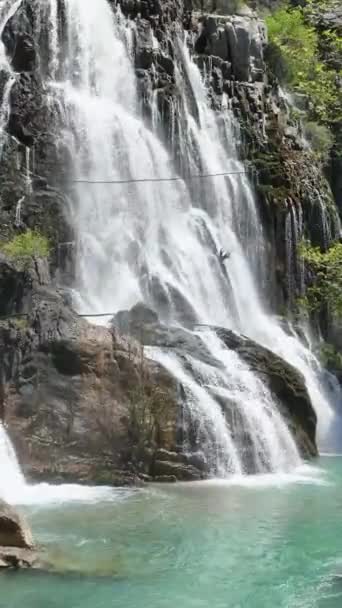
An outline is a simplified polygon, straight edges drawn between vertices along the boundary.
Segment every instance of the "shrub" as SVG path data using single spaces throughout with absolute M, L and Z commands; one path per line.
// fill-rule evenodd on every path
M 337 351 L 335 347 L 329 343 L 325 343 L 321 346 L 319 354 L 322 364 L 329 369 L 336 371 L 342 371 L 342 353 Z
M 268 58 L 271 68 L 277 77 L 291 88 L 308 96 L 312 104 L 312 116 L 321 122 L 339 122 L 342 113 L 336 71 L 328 66 L 320 59 L 319 36 L 316 30 L 305 19 L 305 9 L 299 6 L 294 8 L 284 7 L 280 8 L 266 18 L 269 33 L 270 47 L 268 53 Z
M 334 138 L 332 133 L 326 125 L 321 125 L 316 122 L 312 121 L 304 121 L 304 129 L 305 135 L 313 150 L 318 154 L 321 159 L 325 162 L 329 159 L 329 155 L 332 147 L 334 143 Z
M 35 256 L 44 258 L 48 257 L 50 248 L 48 239 L 36 231 L 28 230 L 26 232 L 16 236 L 11 240 L 1 245 L 1 249 L 7 256 L 16 260 L 27 260 Z
M 318 311 L 325 305 L 331 314 L 342 319 L 342 243 L 334 243 L 326 252 L 322 252 L 318 247 L 313 247 L 307 242 L 302 242 L 299 248 L 299 252 L 306 264 L 309 274 L 310 279 L 305 298 L 301 298 L 301 304 L 313 312 Z

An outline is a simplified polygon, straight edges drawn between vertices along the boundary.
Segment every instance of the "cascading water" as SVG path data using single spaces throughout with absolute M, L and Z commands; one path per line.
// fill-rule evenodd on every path
M 285 231 L 286 253 L 287 269 L 288 295 L 289 303 L 293 306 L 298 295 L 303 296 L 305 291 L 304 266 L 304 260 L 299 254 L 298 250 L 300 242 L 303 237 L 303 214 L 301 204 L 298 205 L 298 209 L 291 202 L 288 206 L 288 210 L 285 222 Z
M 15 14 L 22 2 L 22 0 L 3 0 L 0 5 L 0 73 L 5 83 L 3 89 L 2 99 L 0 99 L 0 160 L 2 153 L 3 146 L 6 138 L 6 133 L 5 128 L 8 121 L 10 106 L 10 97 L 11 91 L 16 79 L 11 66 L 7 58 L 5 48 L 2 41 L 2 35 L 5 27 L 10 18 Z
M 72 152 L 75 178 L 74 205 L 71 211 L 81 245 L 78 260 L 78 306 L 82 312 L 116 311 L 143 301 L 157 310 L 162 319 L 173 324 L 211 324 L 234 328 L 268 346 L 302 371 L 318 414 L 328 425 L 332 414 L 328 401 L 322 394 L 315 370 L 319 366 L 311 354 L 294 336 L 288 336 L 263 310 L 256 286 L 261 264 L 254 266 L 249 257 L 263 261 L 264 243 L 251 189 L 232 145 L 234 134 L 226 107 L 218 114 L 209 108 L 205 88 L 198 69 L 191 60 L 186 45 L 179 43 L 177 77 L 181 95 L 182 140 L 179 166 L 186 174 L 234 172 L 231 176 L 213 178 L 204 182 L 163 182 L 121 183 L 130 180 L 171 177 L 175 174 L 175 165 L 161 139 L 148 128 L 142 119 L 131 57 L 132 32 L 118 11 L 115 18 L 107 0 L 64 0 L 63 41 L 58 22 L 58 2 L 52 0 L 41 5 L 45 21 L 49 26 L 48 86 L 51 95 L 64 109 L 65 130 L 62 135 Z M 293 439 L 264 385 L 211 331 L 198 333 L 220 367 L 207 369 L 194 359 L 190 362 L 197 375 L 190 375 L 179 358 L 157 348 L 151 354 L 179 379 L 188 395 L 188 408 L 203 428 L 204 450 L 213 474 L 244 473 L 245 467 L 238 434 L 220 406 L 220 400 L 232 401 L 248 433 L 255 472 L 288 470 L 300 462 Z M 216 255 L 221 246 L 232 254 L 224 270 Z M 108 180 L 121 182 L 114 185 L 81 183 L 86 178 L 100 182 Z M 158 117 L 154 107 L 153 124 L 158 128 Z M 185 77 L 188 86 L 181 86 Z
M 289 338 L 263 314 L 244 247 L 248 245 L 262 257 L 263 239 L 251 191 L 231 144 L 232 134 L 226 111 L 221 114 L 222 125 L 218 124 L 216 114 L 209 109 L 204 86 L 197 68 L 191 61 L 185 45 L 179 44 L 178 80 L 186 75 L 191 95 L 182 86 L 182 118 L 185 127 L 181 165 L 192 173 L 215 173 L 231 171 L 236 175 L 209 180 L 200 186 L 189 185 L 181 180 L 175 182 L 127 184 L 76 184 L 74 218 L 82 246 L 79 258 L 79 306 L 82 311 L 102 312 L 130 307 L 138 301 L 144 301 L 155 308 L 165 321 L 180 324 L 190 322 L 230 326 L 261 339 L 255 316 L 262 320 L 262 342 L 272 345 L 277 331 L 281 342 Z M 50 50 L 51 81 L 56 73 L 62 74 L 61 80 L 54 84 L 56 93 L 63 101 L 70 131 L 78 136 L 73 149 L 75 179 L 126 181 L 148 178 L 166 178 L 174 174 L 174 165 L 162 141 L 148 129 L 141 117 L 133 67 L 126 45 L 131 36 L 120 14 L 114 17 L 109 2 L 102 0 L 95 5 L 89 0 L 65 0 L 67 61 L 60 65 L 55 37 L 51 35 Z M 197 370 L 196 381 L 184 369 L 180 360 L 162 351 L 154 350 L 153 356 L 179 378 L 190 396 L 192 414 L 199 418 L 206 429 L 206 456 L 216 474 L 241 473 L 244 469 L 239 442 L 216 399 L 207 387 L 210 380 L 223 397 L 233 399 L 250 435 L 256 471 L 286 470 L 299 462 L 297 450 L 264 385 L 212 334 L 205 337 L 206 344 L 215 359 L 221 361 L 223 372 Z M 232 251 L 229 273 L 223 271 L 216 257 L 221 245 Z M 154 124 L 158 123 L 155 110 L 152 114 Z M 50 21 L 56 12 L 50 10 Z M 56 23 L 51 31 L 59 31 Z
M 174 120 L 180 120 L 183 134 L 179 164 L 184 174 L 234 172 L 225 178 L 213 178 L 201 183 L 183 182 L 100 184 L 76 184 L 74 218 L 82 246 L 79 257 L 78 303 L 82 312 L 127 309 L 138 301 L 143 301 L 155 308 L 165 321 L 173 323 L 202 323 L 233 327 L 269 347 L 301 370 L 320 420 L 324 421 L 321 431 L 325 433 L 333 415 L 327 399 L 322 393 L 318 378 L 319 366 L 312 354 L 293 336 L 289 336 L 263 310 L 256 287 L 257 269 L 248 258 L 263 260 L 263 237 L 251 190 L 232 143 L 234 134 L 227 109 L 218 114 L 209 108 L 205 88 L 198 69 L 191 60 L 185 43 L 178 44 L 177 80 L 181 94 L 181 108 Z M 82 136 L 74 139 L 74 173 L 76 179 L 123 181 L 174 176 L 175 166 L 160 138 L 153 134 L 142 120 L 131 58 L 132 31 L 118 12 L 115 18 L 107 0 L 101 0 L 95 5 L 89 0 L 65 0 L 67 61 L 59 64 L 55 35 L 51 35 L 50 50 L 51 81 L 56 73 L 62 74 L 61 80 L 54 84 L 56 93 L 62 97 L 70 132 Z M 221 390 L 233 395 L 246 426 L 253 420 L 252 440 L 256 470 L 280 470 L 294 465 L 298 457 L 293 441 L 263 385 L 230 354 L 222 355 L 222 344 L 213 337 L 206 341 L 214 357 L 222 361 L 225 374 L 215 381 Z M 205 386 L 205 379 L 194 390 L 193 379 L 186 378 L 182 364 L 166 353 L 154 351 L 154 357 L 164 363 L 189 389 L 197 416 L 202 417 L 208 429 L 207 453 L 208 461 L 212 451 L 221 455 L 213 466 L 213 472 L 240 472 L 244 468 L 230 427 L 217 403 Z M 230 250 L 229 272 L 222 269 L 216 256 L 221 246 Z M 152 107 L 152 124 L 158 128 L 157 110 Z M 50 22 L 56 16 L 55 10 L 50 10 Z M 58 32 L 57 22 L 50 31 Z
M 3 493 L 6 489 L 11 488 L 11 491 L 20 488 L 24 485 L 24 479 L 13 448 L 4 428 L 0 422 L 0 496 L 3 497 Z

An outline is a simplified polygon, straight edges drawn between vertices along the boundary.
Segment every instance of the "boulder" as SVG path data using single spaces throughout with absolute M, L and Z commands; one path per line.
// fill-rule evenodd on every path
M 193 481 L 203 479 L 204 477 L 197 468 L 191 465 L 178 462 L 172 462 L 164 460 L 155 460 L 153 467 L 153 477 L 160 481 L 163 477 L 166 481 L 171 481 L 172 478 L 182 481 Z
M 200 337 L 183 328 L 179 327 L 170 326 L 160 322 L 156 313 L 141 303 L 137 303 L 130 311 L 119 311 L 112 320 L 113 326 L 123 333 L 132 336 L 141 342 L 146 346 L 153 346 L 173 349 L 184 354 L 190 355 L 210 365 L 214 365 L 219 364 L 208 351 Z
M 5 568 L 24 568 L 39 567 L 40 564 L 38 555 L 34 549 L 34 545 L 32 535 L 29 527 L 24 518 L 11 506 L 0 498 L 0 569 Z
M 91 325 L 73 311 L 63 291 L 56 290 L 52 285 L 46 261 L 37 259 L 21 273 L 8 259 L 4 265 L 6 282 L 12 285 L 11 293 L 16 294 L 16 298 L 7 300 L 6 314 L 21 313 L 26 305 L 26 293 L 30 298 L 30 311 L 24 319 L 10 319 L 0 322 L 0 342 L 1 416 L 5 419 L 25 475 L 31 481 L 98 483 L 117 485 L 137 483 L 139 476 L 148 475 L 154 451 L 160 448 L 173 451 L 177 441 L 179 388 L 177 382 L 161 366 L 145 357 L 141 345 L 133 339 L 122 336 L 115 330 Z M 144 458 L 145 447 L 152 448 L 152 457 Z
M 31 532 L 24 518 L 17 513 L 14 508 L 10 506 L 4 501 L 0 499 L 0 546 L 15 547 L 23 549 L 31 549 L 33 546 L 33 540 Z
M 21 549 L 14 547 L 4 547 L 0 546 L 0 569 L 10 569 L 41 568 L 41 563 L 39 559 L 38 554 L 34 551 L 26 549 Z

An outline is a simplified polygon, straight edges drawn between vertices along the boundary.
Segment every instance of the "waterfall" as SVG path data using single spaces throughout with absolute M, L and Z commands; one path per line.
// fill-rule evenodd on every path
M 209 109 L 199 70 L 191 61 L 185 45 L 179 43 L 178 81 L 185 77 L 191 90 L 187 95 L 183 86 L 181 104 L 184 138 L 181 142 L 180 160 L 183 171 L 195 174 L 233 171 L 233 176 L 194 183 L 181 180 L 157 183 L 83 184 L 82 180 L 121 181 L 175 176 L 175 164 L 160 137 L 149 129 L 143 119 L 127 40 L 131 40 L 129 29 L 119 12 L 114 16 L 108 1 L 101 0 L 95 4 L 89 0 L 65 0 L 67 59 L 56 68 L 57 56 L 52 62 L 51 81 L 57 71 L 64 78 L 53 86 L 65 106 L 69 129 L 72 134 L 75 181 L 73 218 L 82 246 L 78 258 L 78 304 L 81 312 L 127 309 L 140 300 L 155 308 L 164 322 L 185 324 L 202 323 L 233 327 L 251 335 L 256 311 L 264 320 L 253 275 L 245 251 L 253 249 L 262 255 L 263 245 L 262 232 L 251 190 L 232 143 L 232 123 L 221 114 L 223 132 L 219 126 L 216 114 Z M 190 363 L 194 372 L 190 375 L 181 359 L 161 349 L 152 349 L 152 356 L 166 367 L 182 384 L 187 395 L 186 402 L 190 416 L 197 422 L 202 440 L 201 445 L 212 473 L 221 476 L 246 470 L 241 440 L 232 420 L 221 410 L 220 401 L 234 402 L 239 419 L 248 433 L 255 472 L 288 470 L 300 462 L 295 444 L 270 395 L 260 380 L 209 331 L 202 338 L 214 359 L 220 362 L 220 370 L 204 368 L 194 358 Z M 229 268 L 223 269 L 216 254 L 222 245 L 232 253 Z M 158 112 L 152 108 L 152 122 L 159 128 Z M 176 135 L 179 116 L 175 111 L 174 126 Z M 57 46 L 51 42 L 50 54 Z
M 77 302 L 80 312 L 119 311 L 142 301 L 156 310 L 163 322 L 191 327 L 198 323 L 228 327 L 247 335 L 276 352 L 302 372 L 320 420 L 328 427 L 333 416 L 329 402 L 322 392 L 319 380 L 320 368 L 310 351 L 293 336 L 288 336 L 264 310 L 258 290 L 264 264 L 264 239 L 250 184 L 236 153 L 234 125 L 224 102 L 221 113 L 210 108 L 199 69 L 192 61 L 185 41 L 177 44 L 177 82 L 180 92 L 179 105 L 173 109 L 170 146 L 163 142 L 157 108 L 152 109 L 152 130 L 143 118 L 132 60 L 132 28 L 117 9 L 115 16 L 108 0 L 64 0 L 65 27 L 59 28 L 59 2 L 50 0 L 41 7 L 48 33 L 47 84 L 50 96 L 63 111 L 65 126 L 60 135 L 71 151 L 75 181 L 71 216 L 80 244 L 77 260 L 78 267 Z M 209 330 L 198 334 L 219 367 L 206 367 L 193 357 L 184 365 L 183 359 L 162 349 L 153 349 L 150 354 L 176 376 L 184 388 L 189 416 L 196 419 L 203 442 L 203 449 L 212 473 L 221 476 L 246 471 L 241 428 L 247 433 L 254 471 L 259 472 L 288 471 L 300 462 L 295 443 L 270 394 L 260 379 Z M 233 172 L 229 176 L 198 180 L 127 183 L 127 181 L 174 177 L 178 169 L 184 175 Z M 221 401 L 234 404 L 235 421 L 221 407 Z M 230 259 L 220 265 L 217 253 L 222 247 L 230 253 Z M 152 104 L 157 103 L 156 96 L 151 95 Z M 179 158 L 176 164 L 172 151 Z
M 5 128 L 8 121 L 10 109 L 10 97 L 12 88 L 16 80 L 14 73 L 7 58 L 5 48 L 1 38 L 5 27 L 10 18 L 14 15 L 22 2 L 22 0 L 16 0 L 14 3 L 13 0 L 4 0 L 0 5 L 0 71 L 1 75 L 5 80 L 2 97 L 0 100 L 0 159 L 1 159 L 3 147 L 6 140 L 6 133 Z
M 54 34 L 50 36 L 50 84 L 58 99 L 63 101 L 68 129 L 67 143 L 72 147 L 75 179 L 73 221 L 81 243 L 78 258 L 78 305 L 81 312 L 128 309 L 140 300 L 154 308 L 165 322 L 184 325 L 198 323 L 219 325 L 241 331 L 271 349 L 298 368 L 303 373 L 324 434 L 331 422 L 333 413 L 328 400 L 322 392 L 319 380 L 320 368 L 312 353 L 293 336 L 288 336 L 264 310 L 258 292 L 265 251 L 262 229 L 250 185 L 236 154 L 234 125 L 224 102 L 221 112 L 211 111 L 199 69 L 191 60 L 186 43 L 178 41 L 176 75 L 180 96 L 171 112 L 169 151 L 162 138 L 157 95 L 151 94 L 151 129 L 142 118 L 132 61 L 132 28 L 117 10 L 115 17 L 107 0 L 99 0 L 96 5 L 90 0 L 65 0 L 66 39 L 63 46 L 67 58 L 62 62 Z M 191 376 L 176 355 L 154 349 L 152 355 L 174 374 L 185 388 L 190 415 L 196 418 L 201 429 L 207 458 L 215 475 L 244 472 L 241 442 L 233 421 L 224 414 L 212 389 L 213 384 L 221 399 L 232 401 L 249 436 L 256 472 L 286 470 L 300 461 L 295 444 L 270 395 L 261 381 L 213 335 L 206 335 L 205 344 L 224 371 L 198 369 L 199 362 L 191 361 L 197 372 Z M 232 172 L 229 176 L 192 181 L 121 183 L 126 181 L 173 177 L 178 169 L 185 175 Z M 219 263 L 217 253 L 221 246 L 232 254 L 224 269 Z M 114 185 L 81 183 L 85 180 L 120 181 Z M 51 0 L 49 22 L 58 18 Z M 61 74 L 61 80 L 54 82 L 55 74 Z M 59 32 L 56 22 L 50 31 Z
M 298 203 L 298 209 L 291 200 L 288 205 L 288 211 L 286 216 L 285 225 L 286 258 L 287 266 L 288 299 L 291 306 L 294 306 L 296 299 L 299 295 L 303 296 L 305 292 L 304 263 L 303 258 L 299 255 L 298 250 L 300 242 L 303 237 L 303 214 L 301 205 Z
M 23 487 L 24 483 L 24 479 L 13 448 L 4 428 L 0 422 L 0 497 L 6 497 L 6 494 L 11 487 L 11 492 Z

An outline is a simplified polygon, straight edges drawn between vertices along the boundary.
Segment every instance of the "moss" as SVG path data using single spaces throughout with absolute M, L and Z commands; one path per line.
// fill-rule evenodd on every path
M 29 323 L 27 317 L 17 317 L 19 318 L 12 319 L 12 321 L 17 329 L 22 331 L 28 328 L 29 327 Z
M 26 261 L 34 257 L 46 258 L 49 256 L 50 248 L 49 242 L 47 238 L 38 232 L 30 229 L 23 233 L 15 236 L 10 240 L 0 245 L 0 249 L 9 257 L 17 261 Z

